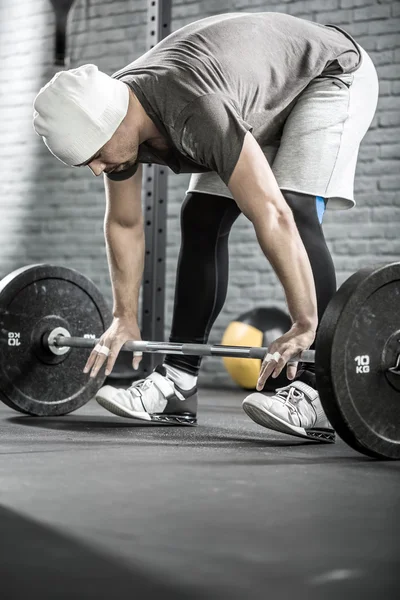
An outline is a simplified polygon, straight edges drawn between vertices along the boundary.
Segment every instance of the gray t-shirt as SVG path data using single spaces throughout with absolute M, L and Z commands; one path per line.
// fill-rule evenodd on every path
M 279 142 L 284 123 L 299 95 L 314 78 L 326 73 L 338 75 L 356 70 L 361 65 L 361 54 L 351 35 L 332 25 L 322 25 L 285 14 L 267 12 L 263 13 L 231 13 L 206 18 L 190 24 L 171 34 L 139 58 L 113 75 L 130 86 L 146 112 L 162 135 L 166 138 L 169 148 L 165 151 L 153 150 L 145 141 L 138 148 L 138 162 L 166 165 L 176 173 L 216 172 L 227 185 L 238 160 L 246 132 L 250 130 L 261 147 Z M 132 176 L 137 169 L 137 165 L 127 170 L 107 175 L 112 180 L 122 180 Z

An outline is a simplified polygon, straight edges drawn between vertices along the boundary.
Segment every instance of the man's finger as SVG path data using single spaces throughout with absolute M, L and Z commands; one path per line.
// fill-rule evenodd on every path
M 83 370 L 84 373 L 88 373 L 91 369 L 95 362 L 97 358 L 97 352 L 94 348 L 88 358 L 87 362 Z
M 298 362 L 288 362 L 286 371 L 287 377 L 290 381 L 291 380 L 295 379 L 297 372 L 298 366 Z
M 96 377 L 98 373 L 102 367 L 106 359 L 106 357 L 104 356 L 98 355 L 96 360 L 92 368 L 90 373 L 90 377 L 92 378 Z
M 110 350 L 110 354 L 108 355 L 107 362 L 105 370 L 105 375 L 108 376 L 112 371 L 115 365 L 115 363 L 119 354 L 121 346 L 120 345 L 116 346 L 118 347 L 112 346 Z
M 119 354 L 123 345 L 123 343 L 117 342 L 119 343 L 115 343 L 111 346 L 109 354 L 107 359 L 107 363 L 105 373 L 107 377 L 112 371 L 114 367 Z
M 280 354 L 276 352 L 276 353 L 272 354 L 268 353 L 264 359 L 262 364 L 258 381 L 256 387 L 258 391 L 262 390 L 267 379 L 271 375 L 275 368 L 278 360 L 279 360 Z
M 143 353 L 138 351 L 137 351 L 133 353 L 133 357 L 134 356 L 132 363 L 134 369 L 137 370 L 139 366 L 142 359 Z
M 95 348 L 97 352 L 97 357 L 93 367 L 89 376 L 93 378 L 96 377 L 99 371 L 109 356 L 110 354 L 110 349 L 105 345 L 97 344 Z
M 256 388 L 259 392 L 262 390 L 268 378 L 270 377 L 274 370 L 276 363 L 272 362 L 268 364 L 266 368 L 259 377 Z
M 295 376 L 297 371 L 297 367 L 298 361 L 292 361 L 293 351 L 289 349 L 285 350 L 287 351 L 282 352 L 281 358 L 278 362 L 272 375 L 273 378 L 277 378 L 282 372 L 286 365 L 287 369 L 286 370 L 287 375 L 292 375 L 292 377 L 287 377 L 292 380 Z
M 92 368 L 96 361 L 98 357 L 99 352 L 103 346 L 102 342 L 100 340 L 96 345 L 92 351 L 90 355 L 83 371 L 85 373 L 89 372 Z

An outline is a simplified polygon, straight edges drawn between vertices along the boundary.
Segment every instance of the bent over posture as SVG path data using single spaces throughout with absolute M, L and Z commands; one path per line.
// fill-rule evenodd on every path
M 34 127 L 53 154 L 69 166 L 88 166 L 96 176 L 105 173 L 106 198 L 105 235 L 114 298 L 113 321 L 90 356 L 85 368 L 93 377 L 107 360 L 106 371 L 110 372 L 124 341 L 141 339 L 137 320 L 139 291 L 143 272 L 144 241 L 141 199 L 141 163 L 165 164 L 176 173 L 193 173 L 181 213 L 182 241 L 178 265 L 171 342 L 205 343 L 225 300 L 228 282 L 228 236 L 234 222 L 242 212 L 252 223 L 259 245 L 283 286 L 292 323 L 291 329 L 273 343 L 262 364 L 257 390 L 243 401 L 246 413 L 264 427 L 307 437 L 320 428 L 330 428 L 320 404 L 312 365 L 298 365 L 292 358 L 313 345 L 319 320 L 336 289 L 335 269 L 321 229 L 323 210 L 354 207 L 353 184 L 359 145 L 372 120 L 377 105 L 378 81 L 371 59 L 349 34 L 334 26 L 318 24 L 279 13 L 234 13 L 210 17 L 181 28 L 110 78 L 91 64 L 57 74 L 35 97 Z M 197 410 L 197 379 L 201 358 L 170 355 L 152 374 L 123 391 L 106 385 L 98 392 L 97 401 L 113 413 L 127 417 L 181 423 L 195 423 Z M 286 367 L 291 384 L 270 396 L 262 392 L 266 379 Z M 140 356 L 133 358 L 136 367 Z

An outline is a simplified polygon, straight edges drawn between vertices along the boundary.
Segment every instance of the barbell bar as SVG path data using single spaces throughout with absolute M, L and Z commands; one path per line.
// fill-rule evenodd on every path
M 44 264 L 27 266 L 10 273 L 0 283 L 0 398 L 15 410 L 32 415 L 49 417 L 66 414 L 79 408 L 95 396 L 105 379 L 104 368 L 93 378 L 83 373 L 83 365 L 89 353 L 112 321 L 112 315 L 101 293 L 89 279 L 72 269 Z M 319 325 L 315 352 L 307 350 L 299 358 L 306 362 L 315 362 L 316 382 L 322 405 L 331 424 L 340 437 L 353 448 L 366 455 L 382 459 L 400 459 L 400 262 L 362 268 L 342 284 L 329 304 Z M 257 348 L 160 342 L 128 342 L 124 349 L 131 351 L 241 357 L 262 359 L 268 348 Z M 81 347 L 82 352 L 70 352 L 73 345 Z
M 121 351 L 183 355 L 208 356 L 219 356 L 237 358 L 244 358 L 263 359 L 268 352 L 268 348 L 264 347 L 252 347 L 182 343 L 184 344 L 165 342 L 141 341 L 128 341 L 121 347 Z M 65 348 L 94 348 L 97 343 L 99 343 L 99 339 L 90 339 L 79 337 L 70 337 L 60 334 L 54 337 L 50 344 L 48 340 L 53 338 L 51 331 L 46 343 L 47 343 L 51 352 L 54 347 L 58 349 Z M 315 351 L 311 350 L 307 350 L 292 359 L 310 363 L 315 363 Z

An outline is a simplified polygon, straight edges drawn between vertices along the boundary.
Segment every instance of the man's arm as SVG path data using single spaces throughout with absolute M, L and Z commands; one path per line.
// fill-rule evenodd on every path
M 259 244 L 275 271 L 284 289 L 290 314 L 294 323 L 315 330 L 318 322 L 316 291 L 310 263 L 291 211 L 282 195 L 272 171 L 259 145 L 249 131 L 245 137 L 241 153 L 228 185 L 240 209 L 253 224 Z
M 114 299 L 113 313 L 114 317 L 132 319 L 137 320 L 139 294 L 144 266 L 144 250 L 145 244 L 141 198 L 142 170 L 142 165 L 139 165 L 137 172 L 129 179 L 122 181 L 113 181 L 105 176 L 106 206 L 104 225 L 105 239 Z
M 137 322 L 139 292 L 143 273 L 144 257 L 144 240 L 143 221 L 141 201 L 141 188 L 142 170 L 140 166 L 138 170 L 132 177 L 122 181 L 113 181 L 105 176 L 106 206 L 104 229 L 107 253 L 113 293 L 113 322 L 100 338 L 99 345 L 107 347 L 111 351 L 107 355 L 97 350 L 97 346 L 92 350 L 84 369 L 85 374 L 89 372 L 91 377 L 95 377 L 106 361 L 106 376 L 111 372 L 123 343 L 130 339 L 140 340 L 140 333 Z M 133 365 L 136 369 L 140 361 L 140 357 L 134 356 Z

